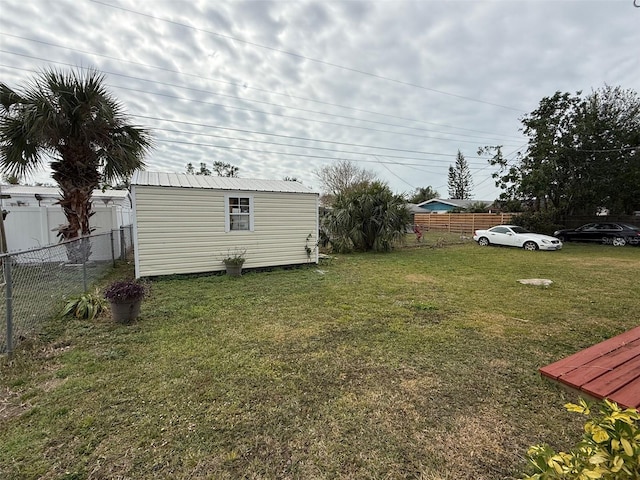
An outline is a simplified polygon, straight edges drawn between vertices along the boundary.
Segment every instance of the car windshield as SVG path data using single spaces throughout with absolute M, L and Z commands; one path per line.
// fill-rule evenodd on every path
M 512 226 L 514 227 L 510 227 L 513 232 L 519 234 L 530 233 L 529 231 L 522 227 L 518 226 Z

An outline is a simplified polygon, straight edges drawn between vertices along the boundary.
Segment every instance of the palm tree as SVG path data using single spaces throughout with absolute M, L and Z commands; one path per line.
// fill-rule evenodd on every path
M 60 227 L 59 234 L 64 241 L 91 233 L 90 220 L 92 213 L 92 192 L 102 184 L 128 179 L 133 172 L 144 167 L 143 157 L 150 147 L 150 137 L 147 131 L 128 122 L 121 105 L 104 86 L 104 75 L 95 70 L 65 72 L 52 69 L 44 71 L 21 91 L 14 90 L 0 81 L 0 172 L 22 178 L 49 162 L 53 178 L 61 189 L 61 204 L 68 224 Z
M 406 206 L 406 200 L 402 196 L 393 194 L 387 185 L 378 181 L 370 183 L 363 183 L 337 195 L 333 204 L 333 208 L 324 218 L 323 227 L 329 235 L 330 241 L 334 250 L 339 252 L 358 251 L 367 251 L 386 252 L 391 251 L 394 245 L 402 240 L 411 221 L 409 212 Z

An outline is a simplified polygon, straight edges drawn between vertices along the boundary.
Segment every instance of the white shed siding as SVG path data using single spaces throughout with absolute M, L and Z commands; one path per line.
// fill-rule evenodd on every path
M 150 276 L 180 273 L 193 273 L 224 270 L 222 258 L 235 248 L 246 249 L 246 268 L 308 263 L 305 247 L 307 236 L 311 234 L 310 247 L 317 242 L 317 193 L 293 193 L 262 191 L 233 191 L 233 195 L 254 197 L 254 231 L 237 231 L 225 232 L 224 195 L 231 191 L 206 188 L 191 188 L 133 185 L 136 214 L 136 276 Z M 315 262 L 317 258 L 314 251 L 311 260 Z

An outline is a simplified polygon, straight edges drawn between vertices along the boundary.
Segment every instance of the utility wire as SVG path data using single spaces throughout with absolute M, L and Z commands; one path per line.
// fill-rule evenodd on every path
M 263 45 L 236 37 L 229 35 L 219 33 L 149 14 L 95 0 L 89 0 L 94 3 L 119 10 L 186 28 L 242 43 L 267 50 L 276 52 L 323 65 L 332 67 L 387 81 L 428 91 L 443 95 L 484 104 L 510 110 L 525 113 L 523 110 L 513 107 L 455 94 L 435 89 L 421 85 L 396 79 L 357 69 L 310 57 L 289 51 Z
M 504 135 L 497 133 L 455 126 L 399 116 L 348 106 L 340 104 L 303 97 L 250 86 L 246 84 L 229 81 L 187 73 L 167 68 L 134 61 L 74 48 L 52 43 L 11 34 L 0 32 L 1 35 L 38 43 L 79 53 L 105 58 L 123 63 L 126 63 L 176 74 L 238 87 L 290 98 L 346 109 L 363 113 L 371 114 L 413 122 L 420 123 L 490 135 L 512 138 L 521 138 L 511 135 Z M 24 56 L 29 58 L 40 59 L 37 57 L 30 57 L 25 54 L 20 54 L 13 52 L 4 52 Z M 104 72 L 114 75 L 127 76 L 111 72 Z M 53 63 L 69 64 L 48 60 L 44 60 Z M 149 81 L 151 80 L 140 79 L 144 81 Z M 454 134 L 448 132 L 441 133 Z
M 212 144 L 179 140 L 161 139 L 163 138 L 155 140 L 159 143 L 164 143 L 218 148 L 228 150 L 233 150 L 257 153 L 271 154 L 318 159 L 341 160 L 371 163 L 380 163 L 380 160 L 370 160 L 353 158 L 335 157 L 297 153 L 254 149 L 243 147 L 233 147 L 226 145 Z M 385 164 L 401 166 L 424 166 L 424 164 L 399 162 L 395 161 L 384 161 Z M 372 156 L 376 156 L 373 154 L 362 153 L 358 155 Z
M 354 129 L 364 130 L 394 135 L 398 135 L 414 137 L 423 139 L 445 141 L 461 143 L 471 143 L 477 145 L 477 141 L 453 139 L 414 134 L 406 132 L 396 132 L 368 127 L 338 123 L 322 120 L 295 116 L 243 107 L 239 107 L 196 99 L 187 99 L 177 96 L 157 92 L 153 92 L 116 85 L 110 85 L 111 87 L 134 92 L 148 94 L 184 101 L 243 111 L 297 120 Z
M 498 139 L 490 139 L 484 136 L 454 133 L 441 131 L 430 129 L 395 124 L 337 114 L 330 113 L 297 107 L 274 103 L 260 100 L 243 98 L 238 96 L 189 87 L 171 83 L 154 80 L 150 80 L 129 75 L 106 71 L 102 72 L 111 75 L 130 79 L 145 82 L 201 93 L 238 100 L 249 103 L 257 103 L 287 109 L 297 110 L 303 112 L 323 115 L 345 119 L 399 128 L 457 136 L 490 140 L 500 140 Z M 75 66 L 64 62 L 59 62 L 29 55 L 0 49 L 0 53 L 6 53 L 23 57 L 71 67 Z M 88 70 L 88 67 L 78 67 L 82 69 Z M 130 88 L 116 86 L 116 88 Z M 238 107 L 228 107 L 231 108 L 240 108 Z M 148 93 L 154 94 L 152 91 Z
M 283 143 L 259 140 L 206 133 L 202 133 L 179 130 L 165 128 L 153 127 L 153 131 L 161 131 L 183 135 L 201 136 L 239 141 L 287 147 L 290 148 L 299 148 L 313 150 L 332 152 L 342 154 L 369 155 L 373 155 L 373 153 L 368 152 L 346 151 L 320 147 L 314 147 L 306 145 L 298 145 Z M 403 156 L 396 155 L 384 154 L 384 158 L 395 158 L 407 160 L 423 160 L 432 162 L 449 163 L 449 160 L 439 159 L 432 159 Z
M 270 116 L 274 116 L 296 120 L 318 123 L 340 127 L 364 130 L 387 134 L 408 136 L 430 140 L 436 140 L 463 143 L 471 143 L 476 145 L 480 142 L 476 141 L 437 137 L 414 134 L 406 132 L 396 132 L 361 126 L 345 124 L 316 119 L 289 115 L 244 107 L 240 107 L 197 99 L 184 98 L 179 96 L 145 90 L 137 89 L 120 85 L 108 84 L 110 87 L 133 92 L 153 95 L 177 100 L 190 102 L 224 108 L 262 114 Z M 1 65 L 9 68 L 28 71 L 30 70 L 6 65 Z M 60 63 L 64 65 L 69 65 L 62 62 L 50 62 L 53 63 Z M 0 53 L 5 51 L 0 49 Z M 358 121 L 367 121 L 362 119 Z
M 129 114 L 130 117 L 156 121 L 200 127 L 210 129 L 215 129 L 246 133 L 254 135 L 268 136 L 293 140 L 306 141 L 338 145 L 381 150 L 438 156 L 455 157 L 457 154 L 452 154 L 424 151 L 403 149 L 363 144 L 317 139 L 306 137 L 277 134 L 222 126 L 218 125 L 184 121 L 164 118 L 146 115 Z M 315 147 L 261 141 L 245 138 L 208 134 L 155 127 L 152 127 L 153 130 L 167 131 L 181 134 L 207 136 L 226 139 L 270 144 L 298 148 L 318 149 Z M 3 64 L 1 66 L 20 70 L 33 71 Z M 398 158 L 412 159 L 412 157 L 402 156 L 392 156 Z M 424 159 L 436 162 L 442 162 L 445 160 L 433 159 Z M 479 159 L 483 157 L 465 157 L 468 158 Z M 323 150 L 341 152 L 335 150 L 325 149 Z
M 451 154 L 432 152 L 413 150 L 395 148 L 371 145 L 342 142 L 305 137 L 277 134 L 229 127 L 225 127 L 217 125 L 183 121 L 143 115 L 130 115 L 131 117 L 194 126 L 239 132 L 265 136 L 323 143 L 346 146 L 358 147 L 383 150 L 391 151 L 450 157 L 456 157 L 458 154 Z M 481 159 L 485 157 L 466 157 L 465 158 Z

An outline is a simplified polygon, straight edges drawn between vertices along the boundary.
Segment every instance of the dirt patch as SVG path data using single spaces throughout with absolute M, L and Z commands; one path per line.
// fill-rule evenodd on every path
M 12 419 L 19 416 L 29 408 L 29 405 L 21 402 L 19 394 L 7 388 L 2 388 L 0 391 L 0 422 Z
M 41 386 L 42 390 L 45 392 L 49 392 L 54 390 L 67 381 L 67 378 L 52 378 L 50 379 L 45 381 Z
M 513 443 L 514 433 L 507 420 L 496 411 L 489 408 L 484 408 L 479 410 L 458 415 L 453 422 L 453 428 L 447 432 L 441 432 L 434 436 L 440 441 L 428 443 L 429 449 L 442 458 L 446 458 L 446 466 L 439 471 L 431 473 L 432 478 L 473 478 L 477 480 L 492 480 L 496 478 L 487 472 L 503 472 L 505 465 L 513 465 L 519 463 L 519 453 L 522 449 Z
M 640 268 L 640 257 L 636 260 L 629 257 L 625 258 L 612 258 L 604 255 L 599 257 L 593 257 L 588 259 L 585 257 L 581 257 L 579 261 L 581 266 L 590 267 L 604 267 L 608 269 L 615 269 L 615 267 L 620 267 L 626 270 L 630 267 Z M 629 248 L 640 249 L 640 247 L 617 247 L 620 248 Z M 574 259 L 570 259 L 570 261 L 565 263 L 574 263 Z
M 405 280 L 410 283 L 427 284 L 436 284 L 438 280 L 434 277 L 429 275 L 417 274 L 411 274 L 405 276 Z

